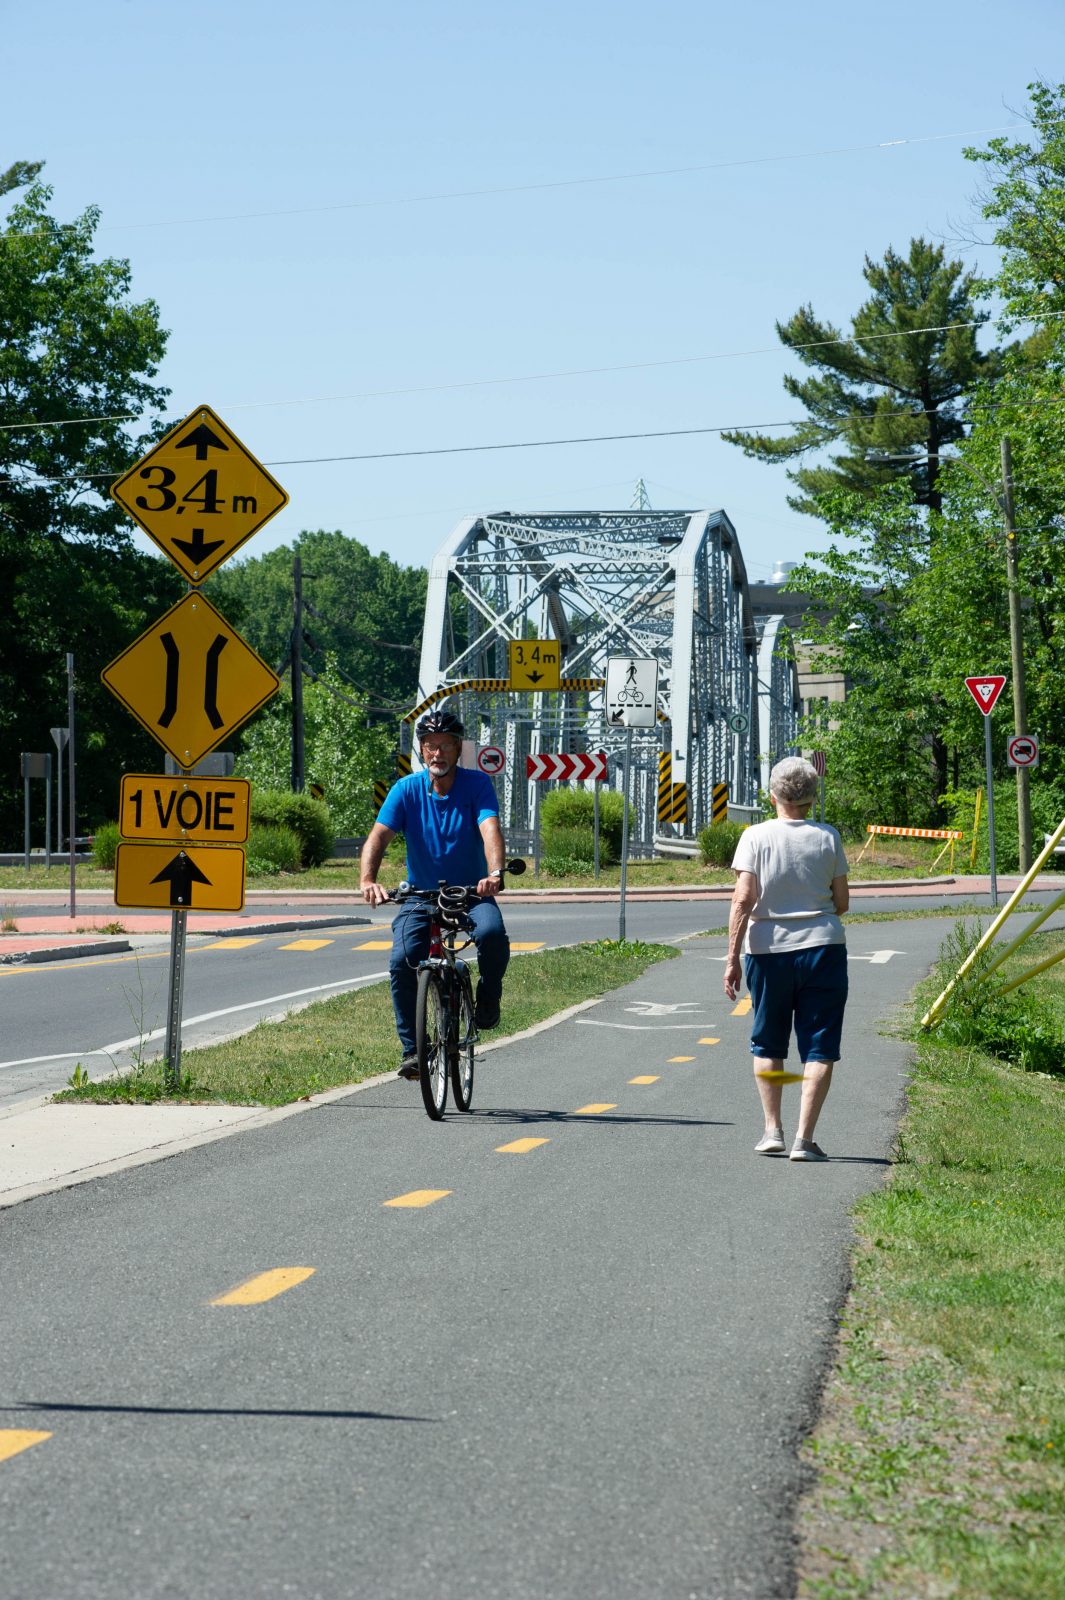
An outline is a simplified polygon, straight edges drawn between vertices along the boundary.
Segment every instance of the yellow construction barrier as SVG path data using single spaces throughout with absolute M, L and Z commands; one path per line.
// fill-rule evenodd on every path
M 974 948 L 962 963 L 957 972 L 921 1020 L 921 1028 L 927 1031 L 939 1021 L 949 998 L 978 957 L 990 944 L 1008 916 L 1019 903 L 1065 833 L 1065 819 L 1063 819 L 1028 872 L 1006 904 L 992 921 Z M 983 982 L 1019 948 L 1065 900 L 1064 891 L 1038 913 L 1018 937 L 998 952 L 988 966 L 979 973 L 979 981 Z M 1065 958 L 1065 949 L 1031 968 L 1019 977 L 993 990 L 989 999 L 1006 993 Z

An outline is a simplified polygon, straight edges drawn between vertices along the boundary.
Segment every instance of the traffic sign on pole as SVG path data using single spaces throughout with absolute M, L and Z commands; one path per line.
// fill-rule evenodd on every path
M 750 717 L 744 712 L 732 712 L 726 719 L 727 725 L 732 732 L 739 735 L 745 734 L 750 728 Z
M 142 634 L 101 672 L 103 682 L 183 769 L 191 768 L 266 702 L 280 687 L 278 678 L 201 593 L 189 593 Z
M 1005 676 L 997 675 L 983 675 L 979 676 L 966 677 L 964 681 L 966 686 L 980 710 L 985 716 L 989 715 L 1001 694 L 1007 680 Z
M 116 851 L 115 902 L 119 907 L 192 911 L 238 912 L 243 909 L 245 881 L 245 851 L 238 846 L 209 848 L 190 847 L 175 849 L 173 844 L 121 843 Z
M 489 745 L 479 748 L 477 755 L 477 765 L 480 771 L 490 776 L 494 776 L 503 770 L 505 763 L 505 753 L 499 746 Z
M 509 644 L 509 659 L 510 689 L 515 690 L 558 690 L 560 686 L 560 647 L 556 641 L 524 640 L 511 640 Z
M 539 781 L 579 779 L 605 781 L 607 777 L 607 758 L 604 752 L 588 753 L 543 753 L 526 757 L 527 778 Z
M 607 721 L 611 726 L 628 727 L 654 727 L 657 719 L 658 658 L 633 658 L 621 656 L 608 658 L 606 680 Z
M 192 584 L 199 585 L 289 502 L 287 493 L 209 406 L 198 406 L 112 486 L 111 494 Z
M 1019 734 L 1010 737 L 1007 747 L 1007 758 L 1009 766 L 1015 769 L 1029 769 L 1037 767 L 1039 763 L 1039 747 L 1037 737 L 1033 735 Z
M 119 830 L 123 839 L 166 840 L 215 844 L 243 844 L 248 840 L 251 786 L 248 780 L 125 774 L 120 782 Z

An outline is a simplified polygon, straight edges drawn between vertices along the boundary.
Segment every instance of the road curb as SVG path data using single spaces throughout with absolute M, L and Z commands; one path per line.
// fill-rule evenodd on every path
M 128 940 L 111 939 L 106 942 L 97 942 L 90 944 L 48 947 L 44 949 L 19 951 L 0 951 L 0 964 L 6 965 L 36 963 L 75 957 L 92 956 L 117 952 L 128 952 L 133 948 Z

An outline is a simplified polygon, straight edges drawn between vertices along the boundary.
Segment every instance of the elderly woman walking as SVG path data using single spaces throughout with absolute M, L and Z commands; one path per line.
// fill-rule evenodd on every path
M 770 793 L 778 818 L 744 830 L 732 864 L 738 878 L 731 905 L 724 991 L 731 1001 L 739 993 L 741 945 L 746 959 L 746 976 L 753 1003 L 752 1049 L 754 1073 L 764 1115 L 765 1133 L 754 1149 L 762 1155 L 783 1154 L 787 1148 L 780 1118 L 784 1069 L 793 1025 L 804 1069 L 799 1124 L 790 1156 L 791 1161 L 822 1161 L 828 1158 L 812 1137 L 840 1052 L 842 1025 L 848 987 L 845 935 L 839 916 L 849 908 L 847 864 L 840 836 L 833 827 L 808 820 L 819 780 L 813 766 L 798 757 L 780 761 L 770 773 Z

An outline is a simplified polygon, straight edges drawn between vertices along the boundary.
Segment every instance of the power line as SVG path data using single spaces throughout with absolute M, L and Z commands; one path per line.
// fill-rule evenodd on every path
M 389 460 L 568 446 L 606 442 L 626 442 L 653 439 L 686 437 L 800 426 L 809 418 L 794 418 L 776 422 L 742 423 L 586 436 L 574 436 L 535 440 L 525 440 L 314 457 L 274 459 L 263 463 L 266 467 Z M 1036 400 L 994 402 L 974 405 L 973 412 L 981 414 L 1004 410 L 1036 407 L 1063 403 L 1065 394 Z M 119 474 L 111 471 L 67 474 L 50 478 L 35 476 L 34 483 L 41 484 L 114 478 Z M 935 415 L 936 411 L 916 409 L 898 413 L 899 418 Z M 842 433 L 838 431 L 823 442 L 823 447 L 840 440 Z M 954 419 L 963 422 L 972 422 L 975 416 L 970 412 Z M 8 473 L 2 476 L 9 482 L 18 482 Z
M 329 205 L 186 217 L 168 217 L 136 222 L 107 224 L 99 232 L 125 231 L 172 226 L 185 226 L 329 214 L 349 211 L 548 191 L 683 175 L 874 151 L 994 134 L 1024 126 L 1016 121 L 996 127 L 892 139 L 859 145 L 786 152 L 691 165 L 541 181 L 531 183 L 356 200 Z M 38 230 L 33 234 L 8 235 L 12 240 L 42 236 L 50 230 Z M 77 224 L 59 224 L 70 229 Z
M 928 325 L 878 334 L 842 336 L 831 339 L 792 344 L 780 343 L 774 345 L 688 357 L 658 359 L 653 361 L 555 371 L 476 380 L 459 380 L 440 384 L 256 402 L 226 402 L 223 407 L 226 411 L 271 408 L 417 395 L 511 384 L 538 382 L 575 377 L 606 375 L 743 358 L 786 351 L 799 352 L 842 345 L 865 344 L 984 326 L 988 318 L 982 317 L 938 325 Z M 136 421 L 143 413 L 122 413 L 0 425 L 0 432 L 30 431 L 109 422 Z M 1064 317 L 1065 311 L 1045 312 L 1040 320 Z M 173 414 L 178 422 L 182 416 Z

